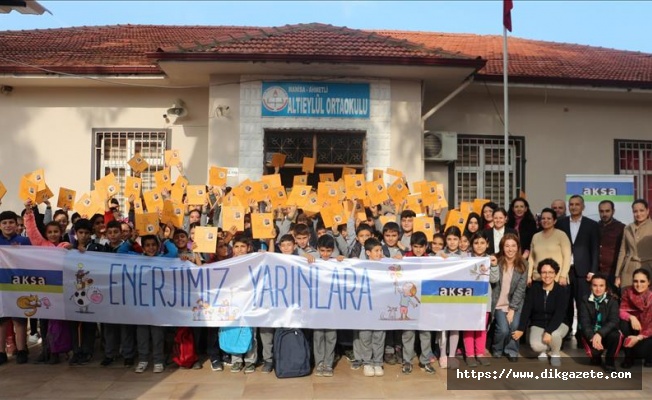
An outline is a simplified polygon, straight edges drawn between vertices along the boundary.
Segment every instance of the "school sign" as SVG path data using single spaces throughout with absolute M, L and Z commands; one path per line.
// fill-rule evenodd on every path
M 483 330 L 488 298 L 488 258 L 447 259 L 433 258 L 408 258 L 401 260 L 366 261 L 362 260 L 318 261 L 310 265 L 303 257 L 266 253 L 256 253 L 198 267 L 177 259 L 71 251 L 45 248 L 8 247 L 0 249 L 0 315 L 81 321 L 176 326 L 238 326 L 400 330 Z

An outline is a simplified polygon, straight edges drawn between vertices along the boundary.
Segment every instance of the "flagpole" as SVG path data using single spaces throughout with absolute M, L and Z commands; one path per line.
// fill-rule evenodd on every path
M 507 28 L 503 25 L 503 71 L 504 117 L 504 202 L 505 208 L 511 199 L 510 200 L 509 191 L 509 148 L 508 144 L 509 134 L 509 117 L 508 94 L 508 58 L 507 35 Z

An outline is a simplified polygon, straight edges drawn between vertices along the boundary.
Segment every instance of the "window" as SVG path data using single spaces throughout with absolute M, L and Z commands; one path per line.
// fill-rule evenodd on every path
M 165 151 L 168 147 L 169 131 L 165 130 L 138 131 L 133 130 L 94 130 L 94 161 L 93 182 L 112 172 L 115 176 L 120 185 L 120 195 L 118 199 L 123 206 L 125 200 L 122 196 L 127 176 L 132 176 L 131 168 L 127 162 L 138 152 L 142 155 L 149 165 L 148 169 L 141 173 L 143 191 L 150 190 L 156 186 L 154 180 L 153 173 L 165 167 L 164 161 Z
M 322 131 L 266 130 L 265 135 L 265 166 L 268 173 L 273 173 L 274 168 L 269 166 L 273 153 L 281 153 L 286 155 L 285 165 L 280 171 L 282 184 L 287 187 L 292 186 L 294 176 L 304 174 L 301 170 L 302 162 L 304 157 L 311 157 L 316 159 L 314 173 L 309 175 L 308 184 L 316 187 L 319 180 L 319 173 L 333 173 L 336 181 L 341 177 L 342 167 L 355 168 L 360 174 L 364 166 L 365 133 L 360 131 Z
M 458 158 L 454 165 L 454 178 L 455 182 L 454 199 L 454 205 L 462 201 L 472 201 L 476 198 L 489 199 L 499 204 L 504 205 L 519 194 L 521 190 L 525 191 L 524 178 L 524 137 L 510 137 L 508 144 L 509 199 L 504 199 L 504 167 L 505 155 L 503 138 L 496 136 L 478 136 L 458 135 Z
M 616 174 L 629 175 L 634 175 L 635 198 L 639 198 L 652 199 L 652 141 L 640 141 L 618 140 L 615 140 L 615 170 Z

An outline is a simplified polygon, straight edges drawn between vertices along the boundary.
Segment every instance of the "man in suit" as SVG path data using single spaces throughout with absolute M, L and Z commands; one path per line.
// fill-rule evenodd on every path
M 585 208 L 583 196 L 577 195 L 570 196 L 568 207 L 571 215 L 557 219 L 556 228 L 561 230 L 566 233 L 571 243 L 572 248 L 571 265 L 569 276 L 571 283 L 572 298 L 570 303 L 567 317 L 572 320 L 574 310 L 572 301 L 575 300 L 575 304 L 580 304 L 582 298 L 590 295 L 590 281 L 593 275 L 599 271 L 599 248 L 600 244 L 598 223 L 582 215 Z

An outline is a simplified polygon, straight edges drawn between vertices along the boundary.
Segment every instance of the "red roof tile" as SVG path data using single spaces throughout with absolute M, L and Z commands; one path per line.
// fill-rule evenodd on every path
M 41 68 L 69 73 L 124 74 L 162 74 L 156 59 L 177 56 L 223 59 L 229 57 L 254 60 L 274 56 L 278 60 L 288 59 L 294 61 L 300 58 L 338 62 L 400 63 L 399 60 L 457 60 L 463 62 L 480 57 L 488 62 L 478 73 L 478 79 L 502 80 L 502 36 L 380 30 L 364 31 L 319 24 L 309 24 L 271 28 L 220 26 L 158 26 L 126 25 L 0 32 L 0 73 L 45 73 Z M 652 54 L 572 44 L 547 42 L 510 37 L 509 42 L 510 61 L 509 66 L 510 81 L 538 83 L 563 83 L 629 87 L 652 88 Z

